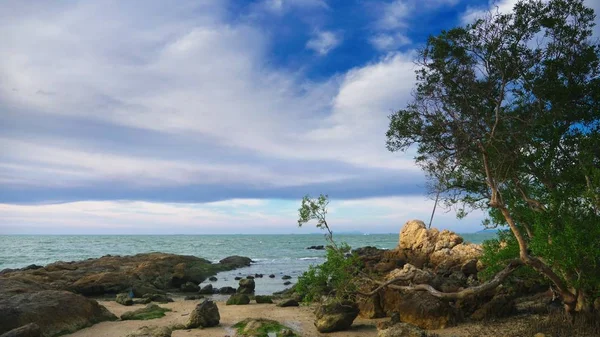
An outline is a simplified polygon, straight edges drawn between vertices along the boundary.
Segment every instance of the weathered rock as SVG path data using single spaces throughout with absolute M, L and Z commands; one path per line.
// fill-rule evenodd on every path
M 439 329 L 448 327 L 455 324 L 456 314 L 453 308 L 447 303 L 425 292 L 411 292 L 401 293 L 388 288 L 383 291 L 382 297 L 382 305 L 385 312 L 389 315 L 395 312 L 399 313 L 402 322 L 409 323 L 420 327 L 424 329 Z
M 299 304 L 297 300 L 295 299 L 289 298 L 291 299 L 285 299 L 277 304 L 278 307 L 286 307 L 299 306 Z
M 168 327 L 160 326 L 143 326 L 136 331 L 127 335 L 127 337 L 171 337 L 172 329 Z
M 269 277 L 270 278 L 275 278 L 275 275 L 274 274 L 270 274 Z
M 201 289 L 200 288 L 196 283 L 190 282 L 186 282 L 185 284 L 181 285 L 180 290 L 183 292 L 197 292 Z
M 264 275 L 262 274 L 257 273 L 253 276 L 256 278 L 263 278 Z
M 256 278 L 252 275 L 248 275 L 247 277 L 246 275 L 246 279 L 252 279 Z
M 227 299 L 226 305 L 245 305 L 250 303 L 250 297 L 245 294 L 232 294 L 228 300 Z
M 318 250 L 324 250 L 325 248 L 325 246 L 321 245 L 313 245 L 315 246 L 310 246 L 305 249 Z
M 377 337 L 427 337 L 431 336 L 427 332 L 420 328 L 410 324 L 406 323 L 395 323 L 397 324 L 390 325 L 385 328 L 378 331 Z
M 212 301 L 206 300 L 201 303 L 197 305 L 190 315 L 186 328 L 210 327 L 218 325 L 220 320 L 220 316 L 217 305 Z
M 237 276 L 233 279 L 236 280 L 240 280 L 243 278 L 239 276 Z
M 232 294 L 236 293 L 236 289 L 232 287 L 227 286 L 219 288 L 219 293 L 222 294 Z
M 320 305 L 315 311 L 315 315 L 316 319 L 314 324 L 318 331 L 322 333 L 325 333 L 337 331 L 341 331 L 349 329 L 355 319 L 358 315 L 359 311 L 358 307 L 353 302 L 346 302 L 332 301 Z
M 1 337 L 42 337 L 42 334 L 40 328 L 37 324 L 33 323 L 32 323 L 16 328 L 5 333 L 1 335 L 0 336 Z
M 163 294 L 147 294 L 143 296 L 145 299 L 149 299 L 153 302 L 162 303 L 168 303 L 173 302 L 173 299 Z
M 133 305 L 134 303 L 133 299 L 129 297 L 129 294 L 127 293 L 120 293 L 116 295 L 116 297 L 115 301 L 120 304 L 127 306 Z
M 292 284 L 292 282 L 288 281 L 287 281 L 282 284 L 286 286 Z
M 406 256 L 407 261 L 418 268 L 422 268 L 425 266 L 430 266 L 437 269 L 448 270 L 459 270 L 467 262 L 474 259 L 478 259 L 481 254 L 481 247 L 478 245 L 463 243 L 462 237 L 448 230 L 427 229 L 426 225 L 421 220 L 411 220 L 404 225 L 400 233 L 398 246 L 395 250 Z
M 461 267 L 461 272 L 466 276 L 477 275 L 478 271 L 477 264 L 478 260 L 476 259 L 472 259 L 470 260 L 465 262 Z
M 480 307 L 471 315 L 471 319 L 478 320 L 482 320 L 492 318 L 497 318 L 509 316 L 515 312 L 515 302 L 513 296 L 501 294 L 495 296 L 489 301 L 485 303 Z
M 133 300 L 133 304 L 148 304 L 152 302 L 153 301 L 149 298 L 134 298 Z
M 218 280 L 216 277 L 212 276 L 210 278 L 209 276 L 209 281 L 214 282 Z
M 239 281 L 239 286 L 237 290 L 237 293 L 244 294 L 250 294 L 254 293 L 255 287 L 255 281 L 252 279 L 242 279 L 240 280 Z
M 386 316 L 381 303 L 381 297 L 379 292 L 369 297 L 363 297 L 359 298 L 359 300 L 357 304 L 359 309 L 359 315 L 364 318 L 374 319 L 375 318 L 381 318 Z M 368 291 L 372 291 L 369 288 Z
M 284 275 L 282 278 L 282 280 L 287 280 L 292 278 L 292 277 L 288 275 Z
M 135 282 L 131 289 L 134 295 L 134 297 L 139 297 L 137 298 L 143 297 L 147 294 L 165 294 L 165 290 L 157 289 L 154 285 L 141 282 Z
M 410 283 L 415 284 L 424 284 L 429 283 L 436 277 L 433 273 L 429 271 L 420 269 L 412 265 L 407 263 L 403 267 L 402 269 L 395 269 L 385 276 L 385 282 L 394 279 L 399 278 L 403 279 L 402 284 L 407 285 Z
M 264 296 L 258 295 L 254 297 L 256 298 L 255 299 L 256 303 L 263 304 L 273 303 L 271 296 Z
M 204 298 L 204 296 L 202 295 L 189 295 L 184 298 L 184 300 L 199 300 Z
M 219 261 L 220 264 L 229 265 L 234 266 L 232 267 L 239 268 L 249 266 L 250 266 L 252 261 L 250 258 L 239 256 L 230 256 Z
M 118 319 L 114 315 L 95 301 L 70 292 L 53 290 L 31 291 L 31 289 L 23 289 L 24 293 L 11 294 L 2 288 L 3 293 L 0 297 L 0 334 L 31 323 L 37 323 L 44 336 L 53 336 L 59 334 L 69 333 L 93 324 L 104 321 Z
M 291 329 L 284 326 L 278 322 L 273 320 L 258 318 L 249 318 L 235 324 L 234 327 L 241 328 L 241 330 L 237 335 L 242 336 L 253 337 L 266 336 L 266 334 L 281 337 L 287 337 L 298 336 Z
M 125 312 L 120 316 L 121 320 L 144 320 L 157 318 L 164 317 L 166 312 L 171 311 L 170 309 L 163 308 L 155 304 L 148 304 L 146 307 L 131 311 Z
M 214 289 L 212 284 L 208 284 L 206 285 L 200 289 L 199 293 L 202 294 L 212 294 L 214 293 Z

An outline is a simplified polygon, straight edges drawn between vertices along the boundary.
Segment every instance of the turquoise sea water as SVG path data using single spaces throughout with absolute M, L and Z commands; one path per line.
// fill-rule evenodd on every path
M 57 261 L 74 261 L 100 257 L 104 255 L 130 255 L 148 252 L 162 252 L 202 257 L 215 262 L 227 256 L 238 255 L 250 257 L 256 262 L 250 267 L 222 273 L 218 275 L 219 280 L 215 286 L 235 286 L 234 277 L 258 273 L 278 275 L 275 279 L 264 278 L 257 281 L 257 293 L 271 293 L 285 288 L 279 276 L 291 274 L 293 283 L 311 264 L 321 263 L 324 259 L 325 252 L 321 250 L 307 250 L 306 247 L 327 244 L 322 234 L 309 234 L 307 235 L 109 235 L 63 235 L 59 236 L 35 235 L 18 235 L 0 236 L 0 270 L 7 268 L 19 268 L 32 264 L 44 265 Z M 389 249 L 394 248 L 398 242 L 398 234 L 373 234 L 369 235 L 349 234 L 335 234 L 336 242 L 346 242 L 353 248 L 368 246 Z M 462 234 L 466 241 L 477 243 L 496 235 L 492 233 Z

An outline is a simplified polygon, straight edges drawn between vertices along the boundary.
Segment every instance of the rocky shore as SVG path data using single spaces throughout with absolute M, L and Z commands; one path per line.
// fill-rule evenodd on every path
M 252 261 L 246 257 L 232 256 L 215 263 L 197 257 L 158 253 L 140 254 L 133 256 L 107 256 L 75 262 L 56 262 L 43 267 L 34 265 L 18 270 L 0 271 L 0 337 L 52 337 L 71 333 L 75 337 L 110 337 L 229 336 L 238 335 L 261 336 L 258 332 L 276 328 L 279 336 L 317 336 L 324 332 L 334 336 L 422 337 L 437 336 L 457 337 L 478 336 L 531 336 L 531 326 L 549 320 L 553 312 L 560 312 L 547 286 L 512 278 L 510 286 L 495 287 L 474 296 L 452 299 L 442 298 L 422 289 L 406 291 L 407 287 L 423 285 L 444 293 L 455 293 L 483 284 L 477 274 L 485 267 L 480 260 L 482 250 L 479 245 L 467 243 L 453 232 L 426 228 L 422 221 L 414 220 L 406 223 L 400 232 L 398 246 L 390 251 L 365 246 L 354 251 L 362 262 L 363 272 L 372 279 L 362 285 L 356 302 L 341 303 L 327 300 L 318 305 L 298 306 L 301 299 L 292 289 L 276 296 L 255 296 L 255 285 L 264 276 L 260 274 L 239 277 L 239 287 L 213 288 L 210 282 L 218 272 L 249 266 Z M 394 287 L 380 287 L 388 282 Z

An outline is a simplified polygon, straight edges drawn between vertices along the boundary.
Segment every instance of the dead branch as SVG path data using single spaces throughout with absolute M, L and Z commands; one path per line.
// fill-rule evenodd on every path
M 382 282 L 371 280 L 370 281 L 380 285 L 369 293 L 357 292 L 360 295 L 368 297 L 375 294 L 386 287 L 392 289 L 403 291 L 426 291 L 438 298 L 447 300 L 462 299 L 482 293 L 497 287 L 513 272 L 524 263 L 520 260 L 516 259 L 510 261 L 507 266 L 489 281 L 478 286 L 472 287 L 456 292 L 441 292 L 427 284 L 422 284 L 411 286 L 401 286 L 392 284 L 401 281 L 406 281 L 412 277 L 412 275 L 407 275 L 390 280 L 386 282 Z

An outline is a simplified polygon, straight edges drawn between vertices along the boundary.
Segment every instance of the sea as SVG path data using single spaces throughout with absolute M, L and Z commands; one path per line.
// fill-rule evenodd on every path
M 0 270 L 8 268 L 21 268 L 32 264 L 43 265 L 58 261 L 76 261 L 108 255 L 131 255 L 150 252 L 161 252 L 197 256 L 216 262 L 228 256 L 237 255 L 250 257 L 254 261 L 251 266 L 217 274 L 218 281 L 212 283 L 214 287 L 230 286 L 237 287 L 236 277 L 244 277 L 248 275 L 264 274 L 264 278 L 256 279 L 256 294 L 268 294 L 288 288 L 280 277 L 287 275 L 292 277 L 291 282 L 295 283 L 300 275 L 311 266 L 324 262 L 325 251 L 307 249 L 307 247 L 328 244 L 323 234 L 288 234 L 286 235 L 0 235 Z M 353 248 L 372 246 L 383 249 L 391 249 L 398 245 L 398 234 L 335 234 L 336 243 L 345 242 Z M 480 232 L 476 233 L 461 234 L 467 242 L 480 243 L 497 235 L 492 232 Z M 269 274 L 274 274 L 276 278 L 268 278 Z

